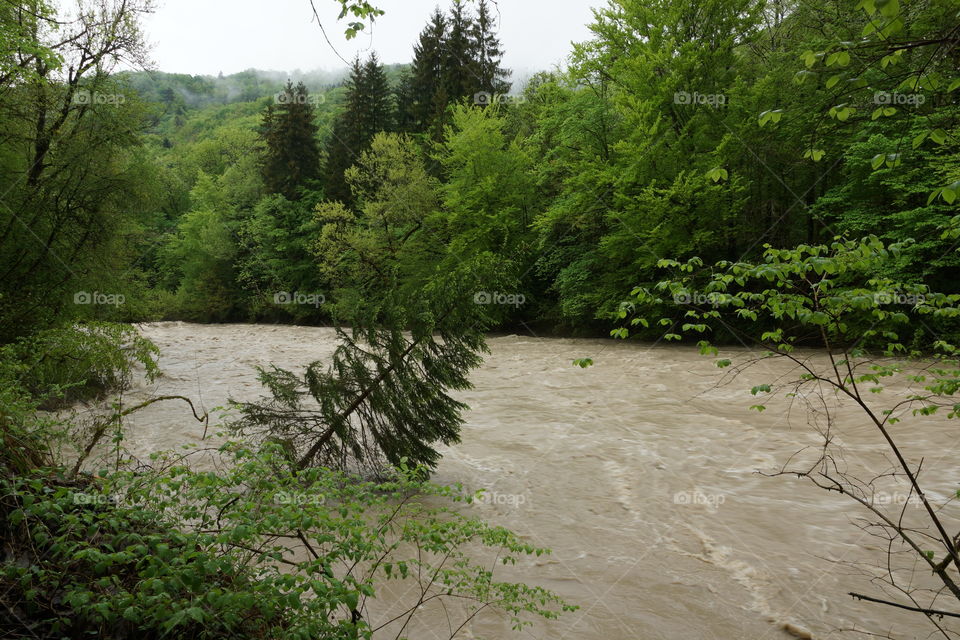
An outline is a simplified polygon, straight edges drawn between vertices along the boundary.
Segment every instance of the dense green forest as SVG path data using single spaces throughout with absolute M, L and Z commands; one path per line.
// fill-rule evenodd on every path
M 69 20 L 52 1 L 0 3 L 0 351 L 3 517 L 5 613 L 20 637 L 130 636 L 372 638 L 360 603 L 395 571 L 407 577 L 406 559 L 379 572 L 382 557 L 413 544 L 459 561 L 432 576 L 478 603 L 494 602 L 522 628 L 526 614 L 551 619 L 573 608 L 543 588 L 495 581 L 467 559 L 471 543 L 506 550 L 506 558 L 543 553 L 505 530 L 406 502 L 423 492 L 457 502 L 472 498 L 427 482 L 440 457 L 435 444 L 456 444 L 466 407 L 450 394 L 469 387 L 490 331 L 689 340 L 705 351 L 750 339 L 788 358 L 796 345 L 815 346 L 830 354 L 836 378 L 807 373 L 859 401 L 886 437 L 886 421 L 869 412 L 857 388 L 903 372 L 893 364 L 859 379 L 849 363 L 869 351 L 944 359 L 920 411 L 958 411 L 956 353 L 960 172 L 960 7 L 955 0 L 612 0 L 595 11 L 589 40 L 574 45 L 564 68 L 536 73 L 523 87 L 511 83 L 491 1 L 475 0 L 436 9 L 412 46 L 410 64 L 384 65 L 373 51 L 340 72 L 282 73 L 254 70 L 211 78 L 151 70 L 140 22 L 147 0 L 87 2 Z M 80 426 L 41 412 L 123 389 L 137 370 L 157 376 L 157 349 L 127 324 L 155 320 L 336 325 L 341 344 L 333 358 L 297 374 L 276 368 L 259 371 L 267 399 L 235 403 L 234 440 L 220 451 L 232 469 L 219 475 L 188 469 L 171 456 L 151 474 L 121 465 L 121 418 L 140 408 L 115 403 L 102 421 Z M 948 593 L 957 594 L 958 545 L 929 508 L 939 559 L 914 546 Z M 78 508 L 70 490 L 124 491 L 152 509 Z M 304 491 L 308 486 L 338 506 L 287 504 L 256 510 L 267 491 Z M 286 537 L 303 541 L 313 554 L 292 573 L 279 569 Z M 381 8 L 340 0 L 352 35 Z M 113 470 L 82 469 L 88 455 L 112 441 L 117 453 Z M 338 562 L 376 565 L 368 577 L 331 570 Z M 67 441 L 75 458 L 57 457 Z M 397 499 L 411 511 L 389 511 Z
M 486 4 L 436 13 L 415 44 L 412 64 L 384 68 L 373 54 L 340 79 L 309 73 L 288 86 L 284 77 L 252 70 L 218 79 L 148 72 L 110 74 L 78 83 L 77 89 L 126 99 L 68 109 L 60 129 L 33 131 L 34 114 L 8 102 L 7 139 L 30 145 L 36 135 L 70 135 L 79 147 L 102 135 L 101 153 L 114 161 L 85 160 L 97 170 L 71 193 L 76 202 L 99 221 L 96 233 L 77 236 L 68 222 L 43 241 L 68 245 L 77 258 L 70 268 L 42 262 L 43 249 L 20 224 L 7 225 L 4 282 L 29 300 L 55 300 L 82 318 L 331 323 L 341 315 L 357 285 L 345 270 L 348 257 L 325 250 L 329 234 L 358 233 L 349 242 L 389 243 L 390 239 L 429 235 L 437 253 L 490 250 L 519 278 L 515 290 L 494 293 L 523 303 L 501 305 L 500 326 L 550 332 L 607 333 L 605 320 L 635 284 L 655 281 L 655 265 L 661 258 L 698 256 L 709 261 L 758 256 L 765 243 L 784 246 L 873 233 L 888 243 L 913 239 L 889 275 L 923 280 L 937 289 L 950 282 L 958 259 L 939 231 L 954 213 L 950 202 L 928 194 L 957 180 L 956 107 L 947 76 L 910 91 L 901 85 L 922 53 L 903 49 L 885 65 L 859 58 L 846 64 L 804 63 L 801 56 L 835 39 L 856 41 L 866 22 L 862 11 L 842 3 L 831 5 L 828 37 L 822 7 L 804 4 L 790 9 L 723 2 L 688 11 L 683 5 L 615 6 L 598 13 L 594 39 L 575 48 L 567 72 L 542 72 L 511 92 Z M 388 221 L 378 209 L 391 194 L 369 190 L 378 169 L 358 162 L 380 133 L 381 152 L 395 154 L 397 188 L 416 191 L 407 215 Z M 931 3 L 909 25 L 921 34 L 949 24 L 949 3 Z M 7 326 L 49 322 L 37 307 L 4 309 Z M 73 305 L 76 291 L 124 297 L 122 305 Z M 15 212 L 33 206 L 34 194 L 13 183 L 6 199 Z M 6 153 L 4 176 L 17 181 L 29 156 Z M 956 59 L 938 56 L 926 78 L 948 72 Z M 70 125 L 81 118 L 112 123 L 95 132 Z M 877 154 L 897 154 L 897 166 L 872 166 Z M 38 166 L 65 161 L 71 152 L 66 139 L 54 150 L 64 156 Z M 938 132 L 916 145 L 910 143 L 927 130 Z

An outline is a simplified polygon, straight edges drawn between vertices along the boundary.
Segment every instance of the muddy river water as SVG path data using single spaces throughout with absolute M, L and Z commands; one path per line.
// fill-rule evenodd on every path
M 792 476 L 768 477 L 757 471 L 774 471 L 800 448 L 817 445 L 819 437 L 804 417 L 775 402 L 762 414 L 747 408 L 757 402 L 748 390 L 785 370 L 780 364 L 763 363 L 728 385 L 716 386 L 721 374 L 713 360 L 686 346 L 651 346 L 608 340 L 552 339 L 513 335 L 492 337 L 487 362 L 471 375 L 475 388 L 458 396 L 470 405 L 460 445 L 446 448 L 434 481 L 488 489 L 488 501 L 470 508 L 486 519 L 513 529 L 530 543 L 554 550 L 523 567 L 521 579 L 555 590 L 581 608 L 557 621 L 532 628 L 518 637 L 598 640 L 699 638 L 769 640 L 794 637 L 864 638 L 850 628 L 866 629 L 900 638 L 925 638 L 934 629 L 914 614 L 852 600 L 847 591 L 883 595 L 871 587 L 856 563 L 883 561 L 883 544 L 856 526 L 862 509 L 847 499 Z M 334 347 L 334 330 L 310 327 L 157 323 L 140 327 L 161 349 L 162 379 L 135 387 L 131 402 L 161 394 L 184 394 L 209 409 L 233 399 L 253 399 L 261 394 L 253 366 L 273 363 L 292 369 L 329 355 Z M 925 456 L 924 477 L 931 492 L 940 500 L 956 491 L 960 470 L 955 450 L 957 427 L 944 419 L 908 419 L 896 427 L 913 459 Z M 176 403 L 156 403 L 131 418 L 127 444 L 137 456 L 199 440 L 203 429 Z M 852 467 L 861 464 L 880 472 L 881 438 L 853 408 L 844 408 L 835 427 Z M 586 370 L 573 366 L 572 359 L 589 356 L 596 364 Z M 742 348 L 723 355 L 735 359 L 750 355 Z

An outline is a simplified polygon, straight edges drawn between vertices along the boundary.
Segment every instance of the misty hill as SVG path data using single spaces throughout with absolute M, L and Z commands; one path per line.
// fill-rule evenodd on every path
M 118 75 L 146 101 L 165 105 L 167 109 L 179 107 L 188 109 L 242 102 L 252 102 L 276 94 L 290 80 L 294 83 L 303 82 L 311 93 L 324 93 L 340 85 L 347 78 L 348 68 L 344 68 L 331 71 L 319 69 L 305 72 L 298 69 L 291 72 L 283 71 L 250 69 L 230 75 L 192 75 L 155 71 L 125 72 Z M 394 64 L 385 66 L 385 71 L 391 83 L 396 83 L 401 71 L 409 65 Z

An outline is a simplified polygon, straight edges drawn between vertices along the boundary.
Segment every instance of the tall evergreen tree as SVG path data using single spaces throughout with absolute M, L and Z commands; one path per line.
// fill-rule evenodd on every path
M 473 38 L 474 22 L 461 0 L 454 0 L 450 12 L 448 35 L 444 42 L 444 59 L 441 84 L 452 102 L 468 96 L 472 96 L 478 80 L 473 76 L 475 55 Z
M 362 90 L 364 69 L 358 57 L 352 63 L 350 75 L 345 82 L 346 98 L 344 109 L 334 122 L 333 129 L 327 147 L 327 156 L 324 179 L 325 187 L 325 195 L 328 200 L 338 200 L 347 204 L 351 198 L 350 191 L 343 178 L 345 170 L 351 166 L 360 153 L 361 137 L 358 115 L 362 107 Z
M 496 26 L 488 0 L 481 0 L 476 18 L 470 14 L 462 0 L 454 0 L 448 17 L 436 8 L 414 48 L 414 55 L 409 83 L 403 86 L 401 117 L 405 131 L 427 132 L 436 139 L 440 139 L 447 120 L 447 107 L 451 104 L 466 99 L 471 100 L 478 91 L 499 94 L 509 91 L 509 71 L 501 66 L 503 50 L 495 31 Z
M 444 42 L 447 34 L 447 19 L 438 7 L 431 16 L 428 24 L 420 34 L 418 42 L 415 46 L 407 102 L 401 104 L 401 109 L 404 113 L 404 120 L 408 122 L 411 131 L 422 132 L 427 130 L 437 110 L 435 100 L 441 87 L 445 58 Z
M 413 78 L 409 68 L 402 68 L 399 80 L 393 92 L 394 100 L 396 107 L 396 116 L 395 127 L 398 132 L 414 132 L 414 123 L 410 107 L 413 101 Z
M 392 93 L 383 68 L 375 54 L 371 54 L 365 64 L 357 58 L 353 62 L 350 75 L 345 84 L 347 93 L 344 109 L 335 122 L 327 150 L 327 160 L 324 176 L 326 198 L 350 204 L 353 197 L 344 179 L 344 173 L 358 158 L 378 132 L 392 130 L 395 120 Z
M 362 83 L 361 95 L 362 105 L 360 112 L 360 126 L 363 143 L 363 150 L 367 147 L 375 134 L 384 131 L 389 132 L 393 130 L 396 119 L 392 92 L 382 64 L 378 60 L 377 54 L 372 52 L 363 68 L 361 77 Z
M 275 98 L 275 103 L 268 106 L 263 115 L 261 134 L 266 146 L 260 169 L 268 192 L 281 194 L 292 201 L 298 198 L 299 190 L 320 177 L 320 152 L 317 140 L 317 126 L 314 119 L 314 108 L 305 85 L 301 82 L 294 87 L 289 80 L 287 85 Z
M 476 18 L 473 22 L 473 28 L 471 34 L 473 52 L 475 57 L 473 61 L 473 71 L 469 76 L 476 82 L 474 92 L 484 91 L 493 94 L 506 94 L 510 89 L 511 84 L 507 81 L 511 72 L 501 66 L 503 51 L 502 46 L 495 32 L 496 25 L 490 10 L 487 0 L 480 0 Z

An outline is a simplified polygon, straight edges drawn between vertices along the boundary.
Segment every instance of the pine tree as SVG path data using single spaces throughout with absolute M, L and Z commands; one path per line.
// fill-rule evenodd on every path
M 479 92 L 487 92 L 494 95 L 507 93 L 510 89 L 510 84 L 507 80 L 510 75 L 510 71 L 501 67 L 503 52 L 502 46 L 495 32 L 495 24 L 487 0 L 480 0 L 476 19 L 474 21 L 471 35 L 475 57 L 473 61 L 473 72 L 471 76 L 476 82 L 474 93 Z
M 414 47 L 414 55 L 411 70 L 408 101 L 400 106 L 405 112 L 405 120 L 409 122 L 411 131 L 422 132 L 428 129 L 437 110 L 435 100 L 441 87 L 445 60 L 444 42 L 447 34 L 447 20 L 438 7 L 431 16 L 428 24 L 420 34 L 418 43 Z M 441 112 L 447 106 L 444 104 Z
M 344 109 L 334 122 L 333 130 L 327 148 L 327 161 L 324 174 L 325 184 L 325 195 L 328 200 L 335 200 L 348 204 L 352 204 L 352 195 L 344 179 L 345 172 L 368 146 L 377 132 L 393 130 L 395 119 L 393 97 L 384 71 L 375 54 L 371 54 L 366 63 L 361 63 L 357 57 L 352 64 L 350 76 L 345 84 L 347 94 Z
M 393 94 L 395 103 L 397 107 L 396 112 L 396 131 L 401 132 L 410 133 L 415 131 L 410 105 L 412 104 L 414 95 L 413 90 L 413 79 L 409 68 L 403 68 L 400 74 L 399 80 Z
M 362 70 L 362 87 L 361 91 L 362 105 L 360 112 L 360 120 L 361 138 L 363 142 L 362 149 L 366 149 L 373 137 L 377 133 L 384 131 L 388 132 L 393 131 L 395 119 L 395 112 L 392 93 L 383 67 L 374 51 L 369 57 Z
M 450 100 L 454 102 L 473 94 L 478 81 L 472 76 L 475 58 L 474 43 L 471 35 L 474 29 L 473 19 L 467 12 L 462 0 L 454 0 L 450 13 L 448 35 L 444 42 L 444 59 L 441 84 Z
M 500 66 L 503 53 L 501 44 L 495 33 L 495 23 L 488 0 L 480 0 L 478 13 L 475 18 L 469 14 L 462 0 L 454 0 L 448 18 L 438 9 L 433 13 L 414 48 L 414 56 L 409 84 L 404 86 L 401 105 L 404 130 L 421 133 L 425 132 L 435 139 L 440 140 L 447 118 L 447 109 L 450 104 L 466 99 L 472 101 L 475 94 L 479 92 L 502 94 L 510 90 L 509 71 Z
M 314 118 L 314 109 L 307 90 L 302 81 L 294 87 L 289 80 L 287 86 L 275 97 L 275 104 L 268 105 L 263 115 L 261 126 L 261 136 L 266 146 L 261 165 L 261 171 L 267 191 L 284 195 L 287 199 L 296 200 L 301 189 L 320 177 L 320 152 L 317 140 L 317 128 Z
M 329 200 L 337 200 L 349 204 L 351 197 L 350 191 L 343 178 L 345 170 L 351 166 L 360 153 L 361 142 L 361 133 L 358 116 L 362 106 L 363 67 L 357 57 L 352 63 L 350 75 L 344 84 L 346 91 L 346 100 L 343 110 L 334 122 L 333 129 L 327 147 L 327 157 L 325 169 L 325 197 Z

